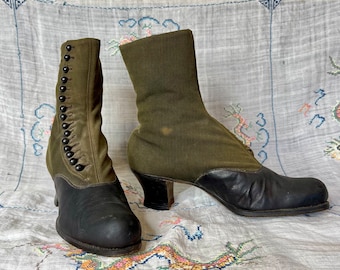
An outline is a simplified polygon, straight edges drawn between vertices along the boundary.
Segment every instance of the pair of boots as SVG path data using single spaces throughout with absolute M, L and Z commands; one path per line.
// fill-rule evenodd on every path
M 128 144 L 128 156 L 130 167 L 142 185 L 145 195 L 144 205 L 156 209 L 169 209 L 174 200 L 173 193 L 173 182 L 188 183 L 204 190 L 219 201 L 234 213 L 245 216 L 276 216 L 300 214 L 327 209 L 329 205 L 327 201 L 328 194 L 325 185 L 319 180 L 312 178 L 293 179 L 279 175 L 259 164 L 250 150 L 243 145 L 234 135 L 207 113 L 202 101 L 198 85 L 193 37 L 190 29 L 148 37 L 121 46 L 120 50 L 137 94 L 137 100 L 139 127 L 133 131 Z M 56 205 L 60 207 L 56 225 L 57 232 L 68 242 L 89 252 L 110 256 L 124 255 L 137 251 L 141 244 L 141 225 L 131 210 L 115 173 L 108 152 L 107 142 L 101 131 L 102 81 L 101 64 L 99 58 L 100 41 L 93 39 L 83 39 L 65 42 L 62 46 L 59 79 L 56 89 L 57 109 L 47 152 L 47 167 L 54 181 L 56 192 Z

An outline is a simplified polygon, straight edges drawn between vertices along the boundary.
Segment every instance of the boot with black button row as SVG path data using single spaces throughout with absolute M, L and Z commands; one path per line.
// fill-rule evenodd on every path
M 179 182 L 194 185 L 204 190 L 236 214 L 247 216 L 276 216 L 302 214 L 327 209 L 329 205 L 327 201 L 328 195 L 327 189 L 321 181 L 310 177 L 297 179 L 279 175 L 260 164 L 249 150 L 230 132 L 207 112 L 202 101 L 198 83 L 193 37 L 190 29 L 143 38 L 121 46 L 120 49 L 137 95 L 138 118 L 140 125 L 131 135 L 128 145 L 128 155 L 130 166 L 143 186 L 145 194 L 145 206 L 157 209 L 168 209 L 173 202 L 173 182 Z
M 56 228 L 61 237 L 75 246 L 89 252 L 107 256 L 119 256 L 137 251 L 141 243 L 141 228 L 138 220 L 131 210 L 119 181 L 112 167 L 112 162 L 108 154 L 107 142 L 101 130 L 102 121 L 101 112 L 103 94 L 101 63 L 99 59 L 100 41 L 95 39 L 79 39 L 65 42 L 61 47 L 61 60 L 58 81 L 56 88 L 56 113 L 48 146 L 46 159 L 48 169 L 53 179 L 56 190 L 56 204 L 59 208 L 59 213 L 56 223 Z

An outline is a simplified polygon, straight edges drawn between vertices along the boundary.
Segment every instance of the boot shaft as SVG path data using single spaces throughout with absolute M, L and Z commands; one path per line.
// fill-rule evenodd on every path
M 70 180 L 71 184 L 78 186 L 82 186 L 96 183 L 109 182 L 115 179 L 115 175 L 112 168 L 112 163 L 107 154 L 107 143 L 105 138 L 101 131 L 102 120 L 101 115 L 103 89 L 102 84 L 103 80 L 102 76 L 101 65 L 99 58 L 100 41 L 93 39 L 70 40 L 61 45 L 61 59 L 56 90 L 56 113 L 53 125 L 47 153 L 47 165 L 53 179 L 58 174 Z
M 232 168 L 253 171 L 259 169 L 260 165 L 240 141 L 221 124 L 208 114 L 202 101 L 198 83 L 195 53 L 193 36 L 191 30 L 184 30 L 148 37 L 120 46 L 121 52 L 137 95 L 138 118 L 140 125 L 131 135 L 128 145 L 128 156 L 131 168 L 137 172 L 164 176 L 189 181 L 193 181 L 202 174 L 209 170 L 217 168 Z
M 165 126 L 170 114 L 176 114 L 176 118 L 170 121 L 177 120 L 181 122 L 183 118 L 187 121 L 193 120 L 192 115 L 196 119 L 202 116 L 205 111 L 202 101 L 199 89 L 197 74 L 195 51 L 192 32 L 188 30 L 180 30 L 182 31 L 172 32 L 138 40 L 120 47 L 125 62 L 135 89 L 137 96 L 137 104 L 139 105 L 138 118 L 142 128 L 150 121 L 153 126 L 155 121 L 160 120 Z M 153 117 L 155 111 L 161 115 L 157 118 Z

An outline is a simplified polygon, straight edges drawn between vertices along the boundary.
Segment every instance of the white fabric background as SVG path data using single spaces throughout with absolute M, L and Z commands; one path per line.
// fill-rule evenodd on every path
M 333 112 L 340 103 L 340 69 L 332 65 L 331 58 L 340 65 L 340 2 L 315 0 L 307 1 L 280 0 L 196 1 L 181 0 L 171 1 L 120 1 L 2 0 L 0 4 L 0 139 L 0 269 L 224 269 L 230 267 L 249 269 L 340 269 L 339 195 L 340 187 L 340 121 Z M 176 185 L 176 204 L 168 211 L 156 211 L 142 207 L 143 192 L 126 164 L 126 145 L 130 132 L 137 124 L 134 92 L 117 45 L 132 34 L 139 38 L 149 35 L 189 28 L 194 32 L 199 80 L 202 96 L 209 112 L 233 132 L 241 119 L 249 126 L 242 125 L 241 132 L 246 135 L 256 157 L 266 166 L 281 174 L 292 176 L 312 176 L 322 179 L 328 187 L 331 207 L 328 211 L 295 217 L 265 218 L 246 218 L 234 215 L 205 193 L 195 188 L 183 185 Z M 101 57 L 104 79 L 103 129 L 109 143 L 109 152 L 132 208 L 143 224 L 143 247 L 139 254 L 126 258 L 104 258 L 75 250 L 60 238 L 54 228 L 57 211 L 53 204 L 54 188 L 45 165 L 45 154 L 55 103 L 55 87 L 59 64 L 60 46 L 65 40 L 91 37 L 101 39 Z M 229 265 L 223 264 L 217 260 L 230 260 Z

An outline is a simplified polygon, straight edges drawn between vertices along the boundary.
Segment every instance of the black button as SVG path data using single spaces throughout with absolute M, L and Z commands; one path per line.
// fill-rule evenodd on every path
M 66 86 L 62 86 L 64 85 L 60 86 L 59 90 L 62 92 L 65 92 L 66 90 Z
M 63 69 L 64 73 L 68 73 L 69 69 L 69 68 L 70 67 L 67 66 L 63 67 Z
M 84 170 L 85 166 L 80 164 L 77 164 L 75 167 L 75 168 L 77 171 L 81 171 Z
M 72 46 L 68 44 L 67 46 L 66 44 L 66 49 L 67 51 L 71 51 L 72 47 Z
M 62 112 L 66 112 L 67 111 L 67 107 L 65 106 L 60 106 L 60 111 Z
M 62 141 L 63 144 L 65 145 L 69 143 L 69 139 L 67 138 L 63 138 Z
M 63 129 L 66 129 L 71 125 L 67 123 L 63 123 L 62 126 Z
M 64 147 L 64 151 L 67 152 L 71 151 L 72 147 L 71 146 L 65 145 Z
M 65 121 L 67 117 L 67 115 L 65 114 L 60 114 L 60 116 L 59 116 L 62 121 Z
M 63 83 L 67 83 L 68 79 L 67 77 L 61 77 L 61 82 Z
M 65 131 L 64 132 L 64 136 L 69 137 L 71 135 L 71 131 L 67 130 Z
M 59 96 L 59 100 L 62 102 L 64 102 L 66 99 L 66 97 L 64 96 Z
M 70 151 L 66 153 L 67 158 L 71 158 L 74 154 L 74 152 Z
M 71 57 L 70 55 L 64 55 L 64 59 L 65 61 L 69 61 Z
M 71 158 L 69 161 L 71 165 L 76 165 L 78 161 L 79 160 L 75 158 Z

